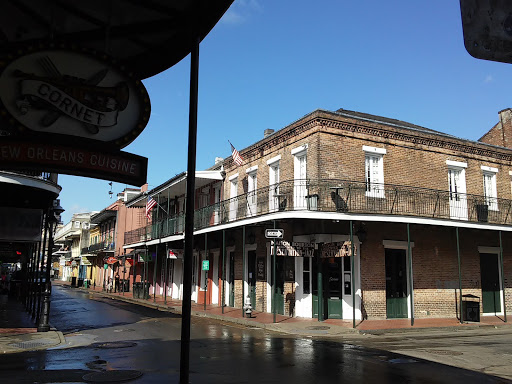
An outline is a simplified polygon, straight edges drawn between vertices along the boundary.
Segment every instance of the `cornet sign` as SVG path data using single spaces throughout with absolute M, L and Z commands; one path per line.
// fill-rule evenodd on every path
M 137 137 L 148 124 L 151 109 L 148 95 L 141 81 L 133 78 L 131 73 L 125 68 L 116 66 L 106 55 L 98 56 L 84 51 L 52 48 L 39 50 L 31 49 L 0 57 L 0 137 L 0 169 L 15 170 L 21 169 L 72 174 L 105 179 L 135 185 L 145 184 L 147 173 L 147 159 L 120 151 Z
M 10 121 L 9 128 L 12 133 L 20 132 L 27 133 L 26 128 L 35 133 L 53 134 L 61 136 L 74 136 L 108 143 L 118 148 L 126 146 L 140 134 L 149 120 L 150 108 L 149 97 L 141 82 L 130 78 L 130 74 L 126 73 L 107 61 L 107 57 L 100 58 L 81 52 L 62 50 L 42 50 L 27 53 L 4 64 L 0 78 L 0 97 L 3 115 L 7 112 L 15 121 Z

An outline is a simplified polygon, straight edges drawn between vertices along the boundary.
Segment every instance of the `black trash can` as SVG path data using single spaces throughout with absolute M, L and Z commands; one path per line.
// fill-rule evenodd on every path
M 84 279 L 80 279 L 80 277 L 77 281 L 77 287 L 82 287 L 84 284 Z
M 486 204 L 477 204 L 476 206 L 477 220 L 480 222 L 488 222 L 488 205 Z
M 129 281 L 128 279 L 124 279 L 123 281 L 122 279 L 122 291 L 125 292 L 129 292 Z
M 71 277 L 71 287 L 77 287 L 77 277 Z
M 140 287 L 141 283 L 134 283 L 133 286 L 133 298 L 139 299 L 140 297 Z
M 462 317 L 463 321 L 480 322 L 480 298 L 477 296 L 469 294 L 462 296 Z
M 143 288 L 143 293 L 141 298 L 145 299 L 149 299 L 150 298 L 149 291 L 150 284 L 148 283 L 142 284 L 141 282 L 141 289 L 143 284 L 144 290 Z

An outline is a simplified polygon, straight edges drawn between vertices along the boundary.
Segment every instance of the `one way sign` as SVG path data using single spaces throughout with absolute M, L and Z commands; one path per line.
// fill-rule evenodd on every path
M 282 229 L 266 229 L 265 232 L 265 237 L 268 239 L 282 239 L 284 234 L 284 230 Z

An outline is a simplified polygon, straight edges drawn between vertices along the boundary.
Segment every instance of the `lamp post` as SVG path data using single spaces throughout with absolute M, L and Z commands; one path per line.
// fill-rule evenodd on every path
M 39 332 L 46 332 L 50 330 L 49 322 L 50 308 L 51 283 L 50 280 L 50 270 L 52 261 L 53 241 L 54 232 L 58 223 L 59 223 L 61 213 L 65 211 L 60 205 L 60 199 L 55 199 L 52 207 L 48 211 L 48 218 L 47 222 L 48 228 L 48 245 L 47 258 L 45 282 L 45 289 L 43 301 L 42 313 L 37 330 Z

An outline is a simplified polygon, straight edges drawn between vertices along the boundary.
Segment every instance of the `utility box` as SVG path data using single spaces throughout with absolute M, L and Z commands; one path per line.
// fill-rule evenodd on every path
M 462 296 L 462 320 L 465 321 L 476 322 L 480 322 L 480 298 L 477 296 L 468 294 Z

